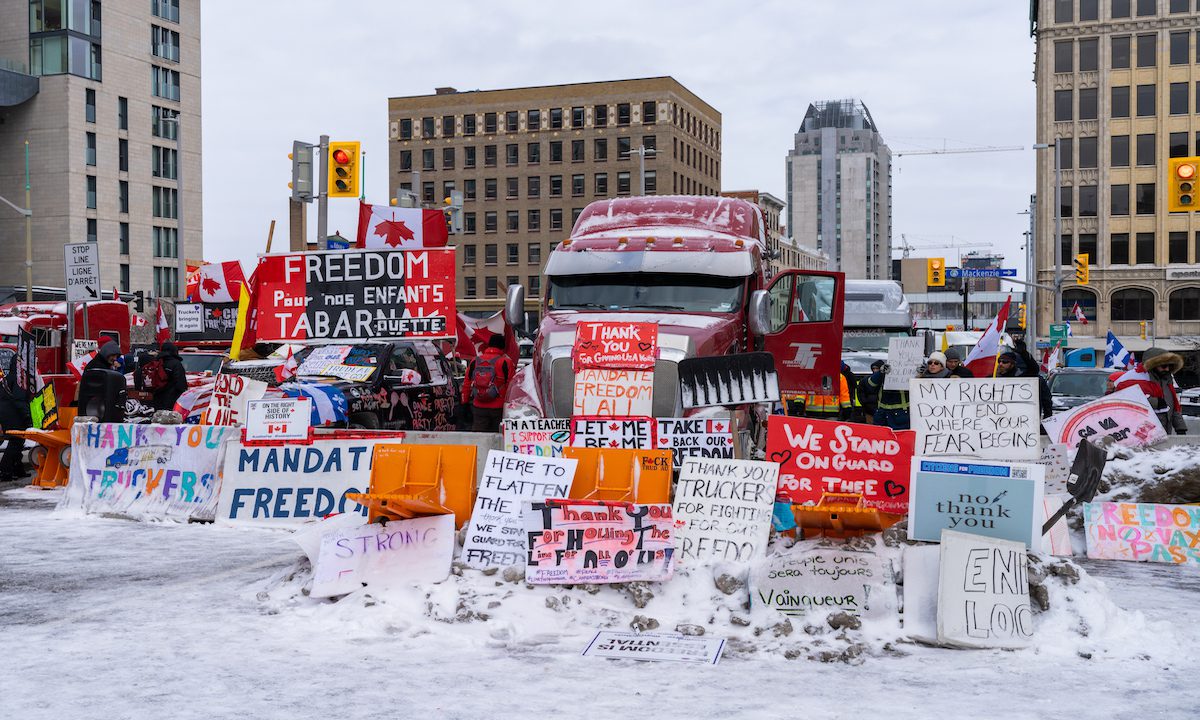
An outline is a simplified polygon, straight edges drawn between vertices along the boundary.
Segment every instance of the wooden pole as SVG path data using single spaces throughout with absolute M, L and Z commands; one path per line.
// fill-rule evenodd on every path
M 276 221 L 275 219 L 272 219 L 270 223 L 267 241 L 266 246 L 266 252 L 268 255 L 271 251 L 271 248 Z

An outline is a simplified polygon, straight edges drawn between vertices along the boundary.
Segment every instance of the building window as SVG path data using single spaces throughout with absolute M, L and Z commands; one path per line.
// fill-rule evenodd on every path
M 484 226 L 485 224 L 484 231 L 487 233 L 495 233 L 497 229 L 498 216 L 496 211 L 485 211 Z M 493 252 L 491 264 L 495 264 L 494 246 L 492 246 Z M 487 259 L 485 253 L 485 263 Z
M 179 254 L 178 249 L 178 228 L 162 227 L 156 226 L 152 228 L 152 246 L 153 256 L 157 258 L 178 258 Z
M 464 234 L 476 234 L 476 212 L 464 212 Z M 474 251 L 472 247 L 471 252 L 471 256 L 474 257 Z
M 1192 0 L 1170 0 L 1169 7 L 1169 12 L 1173 14 L 1176 13 L 1185 13 L 1190 11 Z
M 119 213 L 128 214 L 129 212 L 129 182 L 122 180 L 118 180 L 118 206 Z
M 1114 167 L 1127 167 L 1129 164 L 1129 135 L 1115 135 L 1111 137 L 1110 149 L 1111 165 Z
M 423 117 L 421 121 L 421 135 L 423 139 L 431 139 L 435 137 L 436 129 L 436 122 L 434 117 Z
M 1169 157 L 1172 158 L 1188 156 L 1188 132 L 1174 132 L 1169 134 Z
M 1098 261 L 1097 242 L 1097 238 L 1096 234 L 1080 234 L 1078 238 L 1079 246 L 1078 253 L 1089 255 L 1089 262 L 1094 264 Z
M 1096 217 L 1098 213 L 1098 188 L 1094 185 L 1079 187 L 1079 217 Z
M 1155 212 L 1155 183 L 1140 183 L 1136 185 L 1135 194 L 1136 215 L 1153 215 Z
M 642 104 L 642 124 L 655 124 L 657 120 L 657 105 L 656 101 L 644 101 Z
M 1141 68 L 1148 67 L 1154 67 L 1156 64 L 1156 35 L 1152 34 L 1145 34 L 1137 36 L 1137 67 Z
M 1058 156 L 1059 168 L 1065 170 L 1074 168 L 1074 139 L 1070 137 L 1059 137 L 1055 142 L 1058 148 Z
M 1056 90 L 1054 94 L 1054 120 L 1057 122 L 1073 121 L 1073 90 Z
M 540 110 L 535 109 L 527 110 L 527 130 L 532 132 L 540 129 L 541 119 Z
M 1176 82 L 1169 85 L 1169 113 L 1172 115 L 1184 115 L 1188 114 L 1189 100 L 1189 82 Z
M 464 280 L 465 297 L 472 299 L 476 297 L 476 278 L 472 277 L 466 277 Z
M 644 135 L 642 138 L 642 146 L 648 151 L 653 151 L 656 153 L 657 149 L 656 142 L 656 135 Z
M 510 210 L 506 212 L 506 232 L 515 232 L 519 231 L 519 216 L 520 214 L 518 210 Z
M 1110 264 L 1119 265 L 1129 265 L 1129 235 L 1126 233 L 1116 233 L 1111 235 L 1110 242 Z
M 1157 11 L 1157 4 L 1159 0 L 1137 0 L 1137 14 L 1139 17 L 1150 16 L 1154 16 Z
M 571 214 L 571 218 L 572 226 L 574 226 L 577 222 L 583 211 L 583 208 L 572 208 Z
M 519 144 L 515 143 L 506 144 L 506 166 L 515 166 L 519 164 Z
M 1138 321 L 1154 319 L 1154 298 L 1151 292 L 1139 289 L 1123 289 L 1113 293 L 1111 301 L 1111 321 Z
M 1139 166 L 1152 166 L 1156 164 L 1155 155 L 1155 147 L 1156 137 L 1154 133 L 1148 134 L 1138 134 L 1136 140 L 1136 164 Z
M 596 173 L 594 177 L 594 194 L 598 196 L 607 196 L 608 192 L 608 180 L 607 173 Z
M 1060 200 L 1060 213 L 1062 218 L 1069 218 L 1074 216 L 1074 187 L 1063 187 L 1061 191 Z
M 485 278 L 485 295 L 489 298 L 496 297 L 498 294 L 497 278 L 493 276 L 489 276 Z
M 603 138 L 595 138 L 593 145 L 593 156 L 594 161 L 607 161 L 607 139 Z
M 1097 71 L 1099 66 L 1098 38 L 1086 38 L 1079 41 L 1079 70 L 1082 72 Z
M 1127 184 L 1113 184 L 1110 190 L 1110 214 L 1114 216 L 1128 216 L 1130 213 L 1130 186 Z
M 1111 9 L 1110 14 L 1113 19 L 1124 18 L 1130 17 L 1131 12 L 1130 0 L 1111 0 Z
M 529 265 L 536 267 L 540 267 L 541 261 L 541 245 L 538 243 L 532 243 L 527 246 L 527 260 Z
M 631 174 L 627 171 L 617 172 L 617 195 L 629 195 L 631 188 Z
M 506 199 L 514 199 L 519 197 L 519 178 L 515 177 L 506 178 Z
M 86 238 L 87 242 L 98 242 L 98 221 L 94 218 L 88 218 L 86 222 Z
M 100 45 L 89 41 L 82 37 L 64 31 L 51 35 L 32 36 L 29 42 L 30 54 L 30 73 L 35 76 L 63 74 L 67 73 L 95 80 L 101 80 Z
M 154 186 L 152 189 L 152 216 L 156 218 L 178 219 L 178 191 L 173 188 Z
M 562 141 L 551 141 L 549 144 L 549 162 L 554 163 L 561 163 L 563 159 L 563 146 Z
M 585 141 L 581 139 L 571 141 L 571 152 L 572 162 L 583 162 L 585 158 Z
M 412 139 L 412 132 L 413 124 L 412 119 L 407 118 L 399 120 L 399 140 L 408 140 Z
M 119 269 L 120 277 L 119 275 L 120 291 L 123 292 L 130 292 L 130 266 L 127 264 L 120 264 Z
M 1099 20 L 1099 0 L 1080 0 L 1079 7 L 1079 22 Z
M 443 198 L 443 203 L 444 205 L 447 199 L 451 199 L 453 194 L 456 189 L 456 184 L 454 180 L 442 181 L 442 189 L 441 198 Z
M 498 196 L 497 181 L 495 178 L 486 178 L 484 181 L 484 200 L 496 200 Z
M 441 134 L 443 138 L 452 138 L 455 134 L 455 116 L 451 115 L 444 115 L 441 119 Z
M 1137 92 L 1136 109 L 1138 117 L 1153 117 L 1156 113 L 1156 86 L 1152 84 L 1137 85 Z
M 1193 321 L 1200 320 L 1200 288 L 1182 288 L 1172 292 L 1169 296 L 1169 321 Z
M 540 164 L 540 142 L 532 142 L 527 144 L 527 164 Z
M 118 130 L 128 130 L 128 100 L 124 97 L 118 97 Z
M 505 130 L 509 133 L 514 133 L 518 131 L 519 125 L 519 113 L 516 111 L 507 111 L 505 114 Z
M 463 265 L 476 265 L 476 245 L 466 245 L 464 248 Z
M 1111 40 L 1112 69 L 1126 69 L 1130 68 L 1130 50 L 1131 36 L 1115 36 Z
M 152 0 L 152 15 L 169 21 L 178 23 L 180 19 L 179 0 Z
M 580 197 L 584 195 L 585 191 L 585 176 L 582 174 L 574 174 L 571 179 L 572 195 L 574 197 Z
M 435 169 L 435 152 L 433 148 L 426 148 L 422 150 L 422 171 L 431 171 Z
M 1171 65 L 1185 65 L 1189 63 L 1190 55 L 1190 44 L 1191 34 L 1188 30 L 1183 32 L 1171 32 L 1169 40 L 1169 61 Z
M 477 197 L 477 183 L 476 179 L 464 179 L 464 201 L 474 201 Z
M 1081 137 L 1078 141 L 1078 152 L 1079 158 L 1078 167 L 1082 169 L 1089 169 L 1098 167 L 1098 138 L 1094 137 Z
M 631 107 L 629 103 L 621 103 L 617 105 L 617 125 L 622 126 L 629 125 L 631 121 Z
M 96 94 L 94 89 L 89 88 L 85 90 L 85 121 L 89 123 L 96 123 Z
M 539 298 L 541 294 L 540 291 L 540 283 L 541 279 L 540 276 L 529 276 L 529 291 L 530 297 Z
M 152 25 L 152 55 L 169 61 L 180 62 L 180 36 L 178 32 Z
M 119 230 L 118 240 L 119 242 L 119 254 L 124 255 L 130 255 L 129 247 L 130 225 L 128 222 L 120 222 L 118 226 Z
M 1153 264 L 1156 262 L 1155 255 L 1155 233 L 1151 232 L 1140 232 L 1136 234 L 1136 252 L 1133 260 L 1133 264 Z
M 561 108 L 552 108 L 550 111 L 550 129 L 562 129 L 563 125 L 563 112 Z
M 527 213 L 527 231 L 536 232 L 540 231 L 540 210 L 536 209 L 530 209 Z
M 463 116 L 463 132 L 464 136 L 474 136 L 476 133 L 476 124 L 477 120 L 476 115 L 472 113 Z
M 156 66 L 152 66 L 152 92 L 154 96 L 174 101 L 180 101 L 180 72 Z
M 540 197 L 540 176 L 529 176 L 527 179 L 527 197 L 531 199 L 535 199 Z
M 86 178 L 86 207 L 89 209 L 96 209 L 97 205 L 97 180 L 96 176 L 88 175 Z
M 174 267 L 154 267 L 154 294 L 158 297 L 162 297 L 173 298 L 179 295 L 178 268 Z
M 1074 0 L 1054 0 L 1054 17 L 1055 23 L 1072 23 L 1074 20 Z
M 1114 118 L 1128 118 L 1130 109 L 1130 98 L 1128 86 L 1114 86 L 1111 91 L 1111 116 Z
M 476 146 L 464 146 L 464 168 L 471 169 L 476 167 Z
M 85 146 L 85 164 L 89 166 L 97 166 L 97 135 L 93 132 L 88 132 L 84 134 L 86 139 Z
M 178 179 L 178 151 L 175 149 L 157 146 L 152 146 L 152 176 L 167 179 Z
M 434 193 L 435 195 L 435 183 L 431 181 L 426 181 L 421 183 L 421 194 L 422 202 L 425 203 L 431 204 L 435 202 Z
M 1079 120 L 1093 120 L 1098 118 L 1098 88 L 1083 88 L 1079 90 Z
M 1072 265 L 1073 249 L 1073 236 L 1064 234 L 1060 239 L 1061 247 L 1061 257 L 1063 265 Z
M 563 213 L 562 209 L 555 208 L 549 210 L 549 230 L 563 230 Z
M 656 171 L 652 170 L 646 170 L 644 174 L 644 194 L 648 195 L 652 195 L 656 194 L 657 188 Z
M 576 129 L 583 128 L 585 124 L 585 111 L 583 107 L 571 107 L 571 127 Z
M 1179 264 L 1186 264 L 1188 260 L 1187 232 L 1181 231 L 1171 231 L 1168 236 L 1168 263 Z M 1200 320 L 1200 316 L 1194 318 Z
M 484 168 L 495 168 L 497 165 L 497 145 L 484 145 Z
M 599 104 L 594 106 L 593 111 L 593 123 L 594 127 L 599 128 L 607 127 L 608 123 L 608 110 L 607 105 Z
M 622 160 L 629 159 L 631 151 L 631 138 L 627 136 L 617 137 L 617 158 Z
M 407 172 L 412 170 L 412 150 L 401 150 L 400 153 L 399 170 Z
M 549 189 L 548 196 L 554 198 L 561 197 L 563 192 L 563 179 L 561 175 L 551 175 L 549 178 Z

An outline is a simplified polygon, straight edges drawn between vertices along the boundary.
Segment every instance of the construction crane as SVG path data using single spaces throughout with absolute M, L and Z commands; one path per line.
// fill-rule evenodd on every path
M 907 240 L 906 234 L 901 234 L 902 244 L 896 246 L 903 251 L 902 258 L 908 259 L 912 250 L 949 249 L 959 249 L 971 247 L 988 247 L 992 244 L 983 242 L 969 243 L 960 243 L 954 242 L 938 244 L 920 245 L 912 245 Z M 950 236 L 953 242 L 954 237 Z
M 1023 146 L 988 146 L 964 148 L 950 148 L 945 145 L 945 141 L 943 141 L 943 148 L 939 149 L 916 150 L 893 153 L 895 157 L 915 155 L 954 154 L 969 153 L 1002 152 L 1020 151 L 1027 149 Z

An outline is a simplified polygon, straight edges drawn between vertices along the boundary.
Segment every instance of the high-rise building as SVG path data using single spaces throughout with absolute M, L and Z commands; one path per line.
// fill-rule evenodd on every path
M 810 105 L 787 158 L 787 202 L 791 237 L 800 247 L 828 256 L 830 269 L 843 271 L 849 279 L 889 279 L 891 269 L 891 154 L 866 106 L 857 100 L 833 100 Z
M 541 271 L 551 248 L 568 235 L 575 220 L 590 201 L 632 195 L 680 194 L 715 195 L 720 190 L 721 114 L 671 77 L 641 79 L 468 92 L 439 87 L 434 94 L 389 99 L 389 182 L 392 189 L 414 191 L 426 207 L 436 207 L 456 189 L 464 194 L 463 234 L 451 239 L 458 248 L 458 304 L 465 313 L 484 314 L 501 309 L 507 285 L 525 284 L 530 312 L 542 293 Z
M 1089 322 L 1072 324 L 1072 345 L 1102 346 L 1109 329 L 1134 350 L 1156 343 L 1180 350 L 1194 347 L 1175 338 L 1200 335 L 1200 224 L 1193 213 L 1168 213 L 1168 159 L 1200 154 L 1200 13 L 1195 0 L 1034 0 L 1031 31 L 1036 39 L 1037 140 L 1054 146 L 1037 151 L 1036 261 L 1038 281 L 1049 286 L 1055 279 L 1055 158 L 1057 154 L 1061 180 L 1061 264 L 1066 281 L 1062 297 L 1062 318 L 1069 319 L 1077 302 Z M 1047 292 L 1038 291 L 1038 334 L 1045 334 L 1055 306 Z M 1088 285 L 1077 285 L 1073 261 L 1078 253 L 1090 257 Z M 1141 341 L 1142 322 L 1150 324 L 1147 340 Z
M 63 287 L 64 243 L 98 242 L 103 287 L 130 291 L 143 290 L 165 298 L 182 294 L 185 258 L 202 258 L 200 83 L 200 3 L 187 0 L 0 0 L 0 195 L 19 206 L 25 206 L 25 149 L 28 142 L 32 215 L 33 285 Z M 0 204 L 0 285 L 25 286 L 25 220 L 10 208 Z

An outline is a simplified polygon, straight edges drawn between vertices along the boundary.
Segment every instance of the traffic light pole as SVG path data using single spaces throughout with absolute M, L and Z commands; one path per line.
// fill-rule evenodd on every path
M 317 249 L 321 250 L 326 249 L 325 245 L 327 236 L 328 186 L 329 176 L 328 157 L 329 135 L 321 135 L 319 147 L 319 179 L 317 186 L 318 205 L 317 210 Z
M 964 331 L 970 331 L 969 322 L 968 300 L 969 296 L 969 278 L 964 276 L 961 280 L 962 285 L 961 289 L 962 299 L 963 327 Z
M 1060 325 L 1063 321 L 1062 312 L 1062 287 L 1063 283 L 1062 268 L 1062 221 L 1061 214 L 1062 210 L 1061 197 L 1062 184 L 1061 179 L 1061 146 L 1055 141 L 1054 146 L 1055 180 L 1055 233 L 1054 256 L 1054 313 L 1055 323 Z

